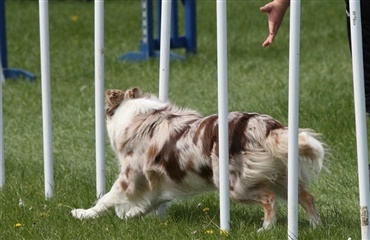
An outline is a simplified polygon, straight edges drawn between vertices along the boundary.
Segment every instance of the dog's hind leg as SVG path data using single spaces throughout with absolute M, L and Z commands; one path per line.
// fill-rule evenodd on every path
M 91 208 L 87 209 L 75 209 L 71 211 L 71 213 L 75 218 L 79 219 L 83 219 L 98 218 L 101 213 L 106 211 L 110 208 L 115 206 L 117 204 L 122 204 L 124 196 L 122 194 L 123 183 L 118 179 L 114 184 L 109 192 L 99 199 L 95 206 Z
M 271 192 L 265 192 L 257 201 L 263 206 L 264 212 L 264 219 L 262 227 L 257 231 L 259 232 L 263 231 L 263 230 L 271 228 L 275 223 L 276 221 L 276 217 L 277 203 L 275 194 Z
M 311 193 L 308 192 L 305 188 L 305 187 L 300 185 L 299 188 L 299 203 L 305 210 L 307 214 L 308 219 L 310 223 L 313 228 L 317 227 L 317 226 L 322 224 L 322 222 L 318 212 L 316 208 L 314 198 Z
M 270 228 L 275 224 L 276 220 L 277 202 L 275 193 L 268 191 L 262 190 L 258 190 L 258 192 L 253 194 L 254 197 L 249 200 L 241 200 L 236 197 L 234 197 L 234 199 L 246 204 L 255 203 L 261 204 L 264 210 L 264 215 L 262 227 L 258 230 L 258 232 L 262 232 L 262 231 Z

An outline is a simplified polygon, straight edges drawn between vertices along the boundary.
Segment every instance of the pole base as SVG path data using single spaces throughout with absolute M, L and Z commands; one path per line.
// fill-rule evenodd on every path
M 130 52 L 128 53 L 121 55 L 123 56 L 118 57 L 118 60 L 121 60 L 131 62 L 139 62 L 148 60 L 150 57 L 159 59 L 160 55 L 159 52 L 154 52 L 154 53 L 150 55 L 143 52 Z M 185 57 L 175 53 L 171 52 L 170 55 L 170 60 L 175 60 L 173 61 L 180 60 L 185 60 Z
M 5 79 L 12 79 L 14 80 L 18 78 L 29 79 L 27 80 L 34 81 L 36 78 L 37 77 L 33 74 L 27 71 L 20 69 L 13 69 L 5 68 L 7 69 L 3 69 L 3 72 Z

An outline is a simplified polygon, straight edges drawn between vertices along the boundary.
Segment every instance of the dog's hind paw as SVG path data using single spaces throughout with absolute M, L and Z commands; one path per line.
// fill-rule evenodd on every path
M 310 224 L 314 229 L 321 226 L 322 224 L 321 218 L 320 217 L 316 217 L 314 218 L 310 218 L 309 220 Z
M 160 205 L 156 211 L 156 215 L 161 219 L 164 219 L 166 211 L 170 204 L 171 203 L 163 203 L 165 204 Z
M 274 217 L 271 221 L 266 221 L 265 219 L 261 228 L 259 228 L 257 232 L 260 233 L 267 230 L 272 228 L 275 224 L 276 220 Z

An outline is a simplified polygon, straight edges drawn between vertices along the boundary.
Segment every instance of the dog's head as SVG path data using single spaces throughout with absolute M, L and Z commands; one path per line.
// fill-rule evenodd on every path
M 140 89 L 141 88 L 135 87 L 124 91 L 125 90 L 114 89 L 110 89 L 105 91 L 105 113 L 107 117 L 109 116 L 113 116 L 115 110 L 119 107 L 122 102 L 128 99 L 133 99 L 142 97 L 142 93 Z

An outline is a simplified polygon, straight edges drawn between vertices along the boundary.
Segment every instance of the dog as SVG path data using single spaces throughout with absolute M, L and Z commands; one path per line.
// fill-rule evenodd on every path
M 142 92 L 140 88 L 136 87 L 125 91 L 115 89 L 105 90 L 105 108 L 107 131 L 111 145 L 118 158 L 120 165 L 120 172 L 110 191 L 99 199 L 94 207 L 87 209 L 74 209 L 71 213 L 76 219 L 86 219 L 95 218 L 114 206 L 116 215 L 122 219 L 143 215 L 156 211 L 159 216 L 163 216 L 167 205 L 174 200 L 217 190 L 219 186 L 219 154 L 218 115 L 203 117 L 195 110 L 180 108 L 168 102 L 161 102 L 155 95 Z M 277 199 L 287 199 L 288 128 L 270 116 L 256 113 L 230 112 L 228 116 L 229 156 L 229 194 L 232 199 L 245 204 L 256 203 L 263 206 L 264 216 L 262 227 L 259 231 L 272 227 L 276 221 Z M 298 191 L 299 203 L 305 210 L 310 223 L 314 228 L 322 223 L 312 195 L 307 189 L 313 177 L 317 176 L 323 168 L 324 155 L 326 151 L 325 144 L 320 141 L 320 135 L 310 129 L 299 129 L 298 142 L 298 159 L 299 163 L 298 176 Z

